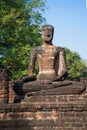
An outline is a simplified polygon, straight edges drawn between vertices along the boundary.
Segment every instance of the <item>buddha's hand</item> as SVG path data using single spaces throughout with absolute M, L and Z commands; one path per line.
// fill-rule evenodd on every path
M 59 76 L 55 78 L 54 77 L 53 82 L 58 81 L 64 80 Z
M 22 78 L 24 84 L 25 83 L 31 81 L 32 81 L 36 80 L 36 76 L 34 75 L 30 75 L 32 76 L 26 76 Z
M 56 77 L 53 81 L 63 81 L 65 79 L 65 75 L 60 74 L 60 75 Z
M 56 81 L 63 81 L 67 76 L 67 70 L 63 70 L 65 71 L 62 71 L 60 75 L 59 75 L 53 80 Z
M 18 82 L 22 83 L 26 83 L 27 82 L 36 80 L 36 76 L 34 75 L 30 76 L 25 76 L 14 81 L 14 83 L 18 83 Z
M 42 84 L 52 84 L 52 81 L 50 80 L 40 80 L 39 83 Z

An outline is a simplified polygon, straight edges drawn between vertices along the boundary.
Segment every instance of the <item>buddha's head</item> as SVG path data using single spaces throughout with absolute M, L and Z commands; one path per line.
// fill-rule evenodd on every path
M 42 26 L 42 38 L 45 43 L 49 44 L 53 43 L 52 42 L 54 31 L 54 27 L 51 25 L 46 25 Z

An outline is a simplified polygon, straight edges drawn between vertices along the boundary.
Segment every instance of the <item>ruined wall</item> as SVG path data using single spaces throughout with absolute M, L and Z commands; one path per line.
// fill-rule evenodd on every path
M 6 69 L 0 69 L 0 103 L 8 103 L 9 97 L 9 84 L 8 73 Z
M 42 96 L 28 97 L 30 98 L 26 100 L 26 103 L 24 99 L 21 103 L 9 104 L 1 104 L 0 107 L 0 130 L 40 130 L 80 130 L 87 130 L 87 88 L 86 90 L 83 94 L 79 95 L 58 95 Z
M 41 95 L 27 97 L 27 99 L 21 99 L 23 100 L 19 103 L 14 103 L 14 99 L 18 97 L 19 96 L 15 94 L 12 88 L 13 83 L 11 82 L 10 81 L 8 86 L 8 80 L 1 78 L 0 83 L 0 130 L 45 130 L 43 129 L 48 130 L 87 130 L 87 87 L 86 85 L 86 90 L 81 94 L 80 95 L 76 94 L 71 94 L 55 95 L 51 95 L 39 96 Z M 5 77 L 7 77 L 6 74 Z M 2 92 L 3 89 L 3 94 Z

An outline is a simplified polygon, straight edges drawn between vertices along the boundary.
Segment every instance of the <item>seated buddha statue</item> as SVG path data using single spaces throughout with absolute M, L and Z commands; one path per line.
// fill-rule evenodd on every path
M 37 79 L 38 81 L 43 80 L 48 80 L 52 81 L 57 80 L 64 79 L 67 72 L 66 63 L 65 56 L 65 52 L 63 48 L 55 46 L 52 43 L 53 35 L 54 31 L 54 27 L 50 25 L 44 25 L 42 28 L 42 33 L 43 45 L 40 46 L 32 49 L 31 52 L 30 61 L 29 68 L 28 72 L 29 76 L 32 76 L 34 72 L 35 64 L 36 59 L 37 59 L 39 66 L 39 72 L 37 76 Z
M 63 48 L 58 46 L 54 46 L 52 42 L 53 38 L 54 31 L 54 27 L 51 25 L 45 25 L 43 26 L 42 27 L 42 36 L 43 44 L 40 46 L 33 48 L 30 53 L 30 59 L 28 71 L 28 76 L 21 79 L 21 82 L 16 82 L 14 86 L 14 91 L 20 94 L 20 93 L 24 93 L 26 95 L 27 92 L 29 95 L 33 95 L 37 93 L 41 93 L 41 91 L 46 91 L 46 92 L 52 89 L 60 87 L 73 85 L 71 81 L 67 81 L 64 79 L 68 76 L 67 75 L 66 58 L 64 49 Z M 39 71 L 37 76 L 35 78 L 34 74 L 35 66 L 36 61 L 38 61 L 39 67 Z

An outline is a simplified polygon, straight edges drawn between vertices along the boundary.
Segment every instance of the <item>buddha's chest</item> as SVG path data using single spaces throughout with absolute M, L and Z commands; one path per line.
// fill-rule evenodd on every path
M 52 62 L 53 61 L 54 62 L 56 57 L 57 57 L 59 53 L 58 52 L 56 48 L 46 47 L 44 48 L 43 49 L 41 53 L 38 53 L 37 57 L 40 62 L 46 62 L 46 63 L 51 61 Z

